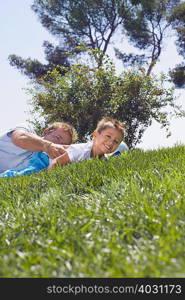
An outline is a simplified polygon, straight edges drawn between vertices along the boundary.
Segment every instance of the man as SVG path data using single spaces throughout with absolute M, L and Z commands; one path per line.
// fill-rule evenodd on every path
M 50 158 L 55 158 L 59 156 L 64 153 L 64 147 L 60 144 L 67 145 L 74 143 L 77 139 L 77 134 L 75 129 L 70 124 L 63 122 L 56 122 L 47 127 L 43 132 L 43 136 L 39 137 L 29 126 L 22 124 L 10 130 L 1 136 L 0 137 L 0 173 L 1 173 L 9 169 L 20 169 L 27 165 L 29 161 L 32 157 L 35 152 L 46 152 Z

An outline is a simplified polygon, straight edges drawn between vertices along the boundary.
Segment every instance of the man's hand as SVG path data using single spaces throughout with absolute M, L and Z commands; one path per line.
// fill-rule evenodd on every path
M 46 152 L 51 159 L 53 159 L 57 157 L 61 156 L 61 155 L 66 153 L 65 149 L 69 147 L 68 145 L 63 145 L 55 144 L 51 142 L 49 142 L 47 141 L 44 146 L 44 152 Z

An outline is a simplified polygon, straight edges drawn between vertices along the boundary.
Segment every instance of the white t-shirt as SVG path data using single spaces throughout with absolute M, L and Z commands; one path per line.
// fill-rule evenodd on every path
M 90 159 L 91 157 L 91 152 L 93 143 L 94 142 L 90 141 L 86 143 L 73 144 L 69 146 L 66 150 L 68 154 L 69 158 L 71 162 L 78 162 L 83 160 Z
M 32 128 L 28 125 L 22 123 L 14 128 L 9 130 L 10 131 L 6 132 L 0 136 L 0 173 L 6 171 L 4 170 L 13 169 L 20 169 L 27 165 L 32 156 L 35 152 L 29 151 L 21 148 L 13 144 L 11 140 L 11 137 L 14 130 L 23 130 L 30 133 L 35 133 Z
M 89 159 L 91 158 L 91 154 L 93 143 L 94 142 L 90 141 L 86 143 L 74 144 L 70 145 L 66 150 L 68 154 L 69 158 L 71 162 L 76 162 L 84 160 Z M 123 142 L 121 142 L 117 149 L 112 153 L 108 154 L 105 154 L 104 157 L 107 158 L 107 156 L 111 156 L 112 154 L 114 157 L 114 153 L 119 152 L 119 154 L 118 155 L 122 153 L 123 152 L 129 151 L 129 149 L 127 145 Z

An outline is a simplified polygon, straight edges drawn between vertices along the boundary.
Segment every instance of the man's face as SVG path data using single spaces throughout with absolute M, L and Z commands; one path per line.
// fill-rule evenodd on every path
M 66 129 L 62 128 L 56 128 L 58 129 L 46 130 L 45 129 L 44 139 L 45 139 L 53 143 L 58 144 L 62 144 L 67 145 L 71 144 L 71 136 L 69 132 Z

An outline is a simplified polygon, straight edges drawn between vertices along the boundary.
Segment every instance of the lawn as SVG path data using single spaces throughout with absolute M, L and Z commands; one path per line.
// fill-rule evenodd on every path
M 185 277 L 185 206 L 184 202 L 185 194 L 185 146 L 179 146 L 150 151 L 144 151 L 137 149 L 123 156 L 111 158 L 107 162 L 95 159 L 69 165 L 27 176 L 0 179 L 0 277 L 61 277 L 65 278 L 86 277 Z

